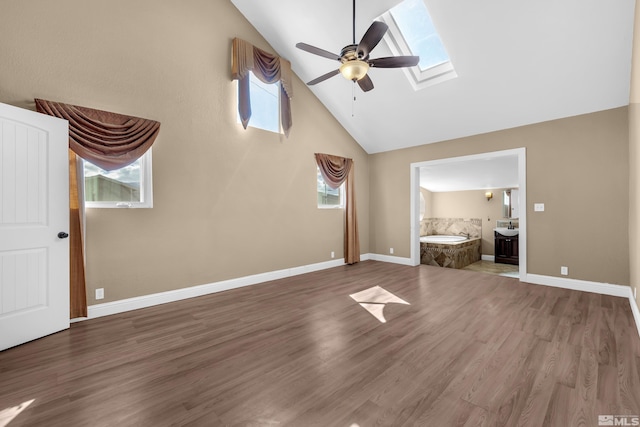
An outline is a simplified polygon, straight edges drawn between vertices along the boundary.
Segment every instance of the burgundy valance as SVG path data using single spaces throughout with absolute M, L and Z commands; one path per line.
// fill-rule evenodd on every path
M 245 130 L 251 117 L 249 71 L 253 72 L 256 77 L 265 83 L 272 84 L 280 81 L 280 109 L 281 123 L 284 133 L 288 136 L 292 123 L 290 103 L 290 99 L 293 95 L 291 63 L 286 60 L 255 47 L 242 39 L 234 38 L 232 44 L 232 80 L 239 80 L 239 112 L 241 121 Z
M 159 133 L 160 123 L 156 121 L 99 110 L 39 99 L 35 99 L 37 111 L 46 114 L 68 120 L 69 124 L 69 147 L 82 158 L 106 170 L 115 170 L 131 164 L 143 155 L 151 146 Z

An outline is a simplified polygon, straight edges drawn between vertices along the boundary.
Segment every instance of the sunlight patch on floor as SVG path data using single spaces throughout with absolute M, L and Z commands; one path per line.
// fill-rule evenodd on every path
M 16 406 L 7 408 L 3 410 L 0 410 L 0 427 L 5 427 L 23 411 L 35 401 L 35 399 L 31 399 L 33 400 L 26 401 Z
M 378 320 L 382 323 L 386 323 L 383 311 L 386 304 L 393 303 L 408 305 L 411 305 L 409 303 L 381 287 L 379 286 L 375 286 L 351 295 L 349 296 L 353 299 L 362 307 L 374 316 Z

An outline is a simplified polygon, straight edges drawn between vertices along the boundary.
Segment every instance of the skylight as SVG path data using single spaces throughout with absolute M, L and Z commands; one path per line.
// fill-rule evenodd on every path
M 419 68 L 423 71 L 433 66 L 438 65 L 449 61 L 449 57 L 434 26 L 425 4 L 422 0 L 405 0 L 390 10 L 391 14 L 396 22 L 404 38 L 413 54 L 420 56 Z
M 417 68 L 404 69 L 405 73 L 416 90 L 453 78 L 457 76 L 440 36 L 437 31 L 425 4 L 423 0 L 405 0 L 384 14 L 379 18 L 389 26 L 389 30 L 385 39 L 394 55 L 419 55 L 420 61 Z

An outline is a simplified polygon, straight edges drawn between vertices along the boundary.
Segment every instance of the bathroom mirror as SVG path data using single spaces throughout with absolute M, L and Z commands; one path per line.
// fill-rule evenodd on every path
M 507 218 L 510 219 L 519 217 L 519 189 L 509 189 L 503 191 L 503 218 Z

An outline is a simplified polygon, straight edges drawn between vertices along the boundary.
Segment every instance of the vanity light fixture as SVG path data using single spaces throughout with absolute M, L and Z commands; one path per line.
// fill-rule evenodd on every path
M 493 197 L 493 193 L 491 192 L 487 192 L 486 191 L 485 196 L 487 199 L 487 201 L 490 201 Z

